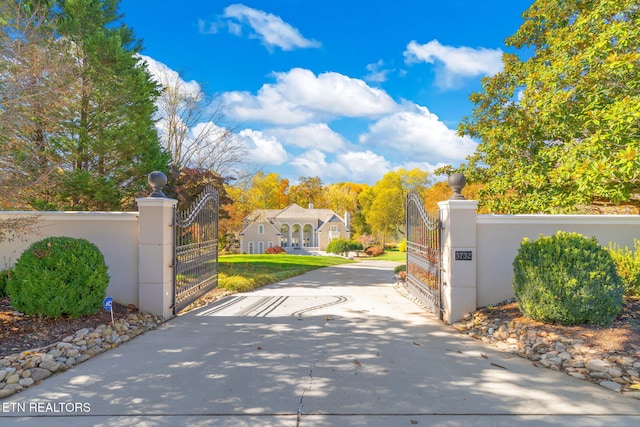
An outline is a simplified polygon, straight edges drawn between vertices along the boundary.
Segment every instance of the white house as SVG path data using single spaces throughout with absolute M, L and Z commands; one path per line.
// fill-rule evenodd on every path
M 244 219 L 242 232 L 240 234 L 240 250 L 244 253 L 255 254 L 264 253 L 267 248 L 279 245 L 289 253 L 307 253 L 315 251 L 324 251 L 331 240 L 338 238 L 350 239 L 350 219 L 348 211 L 343 218 L 330 209 L 314 209 L 312 205 L 305 209 L 295 203 L 282 210 L 271 210 L 263 209 L 254 211 Z

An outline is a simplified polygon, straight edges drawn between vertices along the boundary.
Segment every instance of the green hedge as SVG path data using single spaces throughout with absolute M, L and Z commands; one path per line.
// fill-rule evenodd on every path
M 579 234 L 559 231 L 555 236 L 542 236 L 536 241 L 524 240 L 513 263 L 514 271 L 513 283 L 516 298 L 522 312 L 530 318 L 544 322 L 555 322 L 563 324 L 576 324 L 589 323 L 601 325 L 610 325 L 621 308 L 624 288 L 610 253 L 600 246 L 595 238 L 587 238 Z
M 636 239 L 634 241 L 634 249 L 632 252 L 628 247 L 622 248 L 615 244 L 610 244 L 609 250 L 616 265 L 617 271 L 624 284 L 625 290 L 625 295 L 631 297 L 636 297 L 640 296 L 640 240 Z
M 9 279 L 11 273 L 10 270 L 2 270 L 4 271 L 0 271 L 0 297 L 4 297 L 8 295 L 7 292 L 7 286 Z
M 363 247 L 361 243 L 352 240 L 344 239 L 334 239 L 326 246 L 326 252 L 330 253 L 341 254 L 345 254 L 352 251 L 362 251 Z
M 64 315 L 75 317 L 97 313 L 101 307 L 109 281 L 109 277 L 103 255 L 95 245 L 86 240 L 66 237 L 50 237 L 32 244 L 20 257 L 13 268 L 11 277 L 7 284 L 7 291 L 14 308 L 27 314 L 34 314 L 49 317 L 58 317 Z

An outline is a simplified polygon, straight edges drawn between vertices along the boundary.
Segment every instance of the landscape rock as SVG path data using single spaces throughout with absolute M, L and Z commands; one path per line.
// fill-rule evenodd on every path
M 101 325 L 94 329 L 84 328 L 58 342 L 46 347 L 0 357 L 0 399 L 10 396 L 23 389 L 38 383 L 56 373 L 65 371 L 73 366 L 122 343 L 129 341 L 133 338 L 149 330 L 154 329 L 163 322 L 162 318 L 145 313 L 139 312 L 130 314 L 127 318 L 115 322 L 115 326 Z
M 556 333 L 529 327 L 521 322 L 500 323 L 502 319 L 486 317 L 479 311 L 466 316 L 463 320 L 452 325 L 459 333 L 465 334 L 504 351 L 510 351 L 545 368 L 564 372 L 572 377 L 596 383 L 606 388 L 640 400 L 640 391 L 631 389 L 631 385 L 640 383 L 640 351 L 626 355 L 617 354 L 613 351 L 609 353 L 590 346 L 582 339 L 560 336 Z

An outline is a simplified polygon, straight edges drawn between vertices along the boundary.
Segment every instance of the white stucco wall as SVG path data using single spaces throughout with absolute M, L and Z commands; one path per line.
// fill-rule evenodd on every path
M 46 237 L 55 236 L 63 236 L 79 238 L 83 238 L 95 244 L 103 253 L 110 277 L 107 295 L 112 296 L 114 300 L 122 304 L 133 304 L 138 305 L 138 212 L 1 212 L 0 220 L 22 216 L 37 216 L 36 232 L 27 236 L 23 239 L 12 242 L 0 242 L 0 268 L 5 269 L 14 264 L 24 250 L 31 244 Z
M 623 247 L 633 248 L 634 239 L 640 239 L 640 216 L 636 215 L 476 215 L 477 306 L 481 307 L 500 302 L 514 297 L 512 282 L 513 269 L 512 264 L 523 238 L 527 237 L 531 240 L 535 240 L 541 235 L 554 235 L 559 231 L 576 232 L 589 237 L 594 236 L 602 246 L 608 246 L 611 241 Z

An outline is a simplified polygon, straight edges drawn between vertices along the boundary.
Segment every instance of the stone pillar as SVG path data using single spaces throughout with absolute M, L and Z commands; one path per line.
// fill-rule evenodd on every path
M 155 186 L 151 197 L 136 199 L 139 215 L 139 309 L 168 319 L 174 315 L 172 307 L 174 298 L 173 281 L 174 242 L 174 230 L 173 226 L 174 216 L 174 209 L 178 201 L 166 198 Z M 149 180 L 152 185 L 152 174 L 150 174 Z
M 476 310 L 476 217 L 477 201 L 455 199 L 438 203 L 442 224 L 441 236 L 442 248 L 442 290 L 443 320 L 448 323 L 452 323 L 461 319 L 467 313 Z

